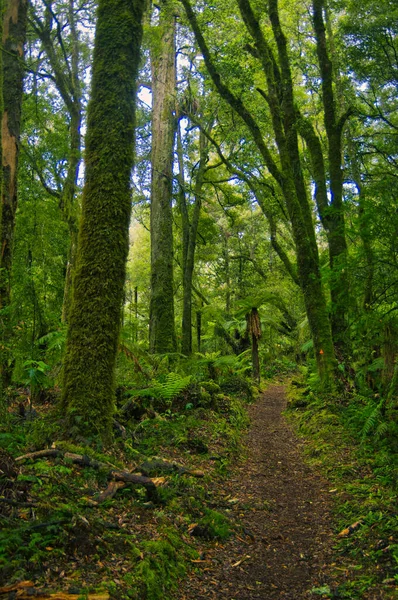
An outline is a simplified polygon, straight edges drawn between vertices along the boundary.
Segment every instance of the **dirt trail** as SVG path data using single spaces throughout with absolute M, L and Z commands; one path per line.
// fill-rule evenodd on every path
M 210 549 L 204 549 L 204 562 L 199 564 L 200 572 L 192 575 L 181 590 L 180 599 L 255 600 L 289 599 L 296 600 L 316 597 L 309 593 L 312 588 L 320 586 L 325 580 L 324 572 L 332 544 L 328 483 L 304 464 L 299 440 L 295 436 L 281 413 L 286 405 L 284 390 L 281 386 L 271 386 L 262 396 L 255 405 L 250 408 L 251 426 L 247 438 L 247 461 L 237 466 L 223 489 L 219 489 L 216 482 L 213 490 L 216 510 L 228 507 L 233 521 L 242 527 L 242 534 L 233 537 L 226 542 Z

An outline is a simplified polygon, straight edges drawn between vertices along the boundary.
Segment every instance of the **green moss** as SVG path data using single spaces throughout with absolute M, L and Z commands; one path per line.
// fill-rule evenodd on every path
M 180 537 L 171 529 L 166 529 L 161 534 L 159 539 L 142 543 L 140 547 L 135 549 L 132 554 L 137 564 L 133 571 L 124 577 L 124 581 L 130 586 L 129 597 L 135 600 L 162 600 L 172 597 L 171 593 L 178 589 L 178 581 L 187 574 L 187 558 L 196 558 L 198 553 L 181 541 Z
M 86 179 L 83 195 L 76 267 L 64 365 L 62 406 L 66 410 L 72 434 L 94 435 L 98 433 L 105 439 L 111 438 L 111 426 L 115 402 L 115 369 L 128 244 L 128 232 L 131 203 L 130 179 L 133 166 L 136 80 L 138 70 L 144 0 L 99 0 L 93 67 L 92 94 L 89 105 L 86 144 Z
M 221 390 L 220 386 L 213 381 L 204 381 L 206 382 L 201 382 L 201 387 L 207 392 L 212 395 L 218 394 Z

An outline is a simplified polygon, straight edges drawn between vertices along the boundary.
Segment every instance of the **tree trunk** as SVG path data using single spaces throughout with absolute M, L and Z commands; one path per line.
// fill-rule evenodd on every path
M 76 198 L 76 193 L 81 157 L 81 125 L 82 121 L 81 86 L 79 73 L 80 53 L 78 34 L 75 19 L 74 0 L 69 0 L 69 8 L 68 12 L 72 46 L 71 59 L 71 72 L 72 92 L 70 110 L 70 134 L 68 168 L 66 180 L 64 185 L 62 202 L 64 217 L 68 225 L 70 239 L 69 244 L 68 258 L 64 290 L 64 297 L 62 311 L 62 322 L 68 322 L 71 301 L 72 281 L 76 258 L 78 229 L 78 208 Z
M 88 111 L 86 145 L 86 168 L 77 256 L 64 365 L 62 406 L 66 411 L 71 431 L 90 436 L 98 432 L 105 439 L 110 439 L 115 400 L 115 364 L 118 342 L 128 246 L 128 235 L 131 207 L 131 176 L 134 154 L 136 80 L 139 66 L 144 0 L 99 0 L 93 63 L 92 91 Z
M 60 199 L 60 207 L 69 231 L 69 245 L 67 261 L 62 312 L 62 321 L 67 323 L 71 300 L 71 290 L 73 273 L 77 250 L 78 222 L 79 218 L 76 197 L 76 192 L 81 156 L 82 93 L 79 71 L 80 61 L 80 47 L 78 31 L 76 24 L 75 4 L 73 0 L 68 0 L 68 18 L 70 33 L 67 39 L 61 38 L 61 34 L 58 30 L 56 39 L 62 50 L 64 46 L 70 46 L 70 57 L 61 52 L 54 41 L 53 26 L 54 19 L 41 19 L 32 8 L 32 27 L 40 39 L 53 73 L 55 84 L 69 114 L 69 147 L 67 172 Z M 53 8 L 48 7 L 51 15 Z
M 182 219 L 183 225 L 188 229 L 183 234 L 183 240 L 186 239 L 186 250 L 185 259 L 183 262 L 183 305 L 182 328 L 182 346 L 181 350 L 183 354 L 189 356 L 192 352 L 192 288 L 197 235 L 200 214 L 202 203 L 202 194 L 203 180 L 206 167 L 207 155 L 207 145 L 205 135 L 200 131 L 199 138 L 200 153 L 199 164 L 195 175 L 194 198 L 192 217 L 190 222 L 187 208 L 185 194 L 182 200 L 184 202 L 187 219 Z
M 164 1 L 159 16 L 160 44 L 152 50 L 151 57 L 153 103 L 152 118 L 152 149 L 151 198 L 151 280 L 150 325 L 149 339 L 151 352 L 156 353 L 176 352 L 176 340 L 174 318 L 172 203 L 173 154 L 175 127 L 175 118 L 173 114 L 175 107 L 175 16 L 169 5 Z
M 317 50 L 318 62 L 321 74 L 322 88 L 322 99 L 324 110 L 324 120 L 328 143 L 328 164 L 331 199 L 324 220 L 326 226 L 329 248 L 329 258 L 331 273 L 331 281 L 330 286 L 332 305 L 332 312 L 331 319 L 333 339 L 337 353 L 343 358 L 349 354 L 348 312 L 350 304 L 349 286 L 347 264 L 347 244 L 345 230 L 345 221 L 343 201 L 342 139 L 342 132 L 344 124 L 350 113 L 349 111 L 339 119 L 337 115 L 335 93 L 333 87 L 333 64 L 328 51 L 323 13 L 325 6 L 325 0 L 313 0 L 313 19 Z
M 2 42 L 4 50 L 2 54 L 3 68 L 3 101 L 2 124 L 2 176 L 3 182 L 2 191 L 0 257 L 0 307 L 2 314 L 3 346 L 7 347 L 10 334 L 9 315 L 6 309 L 10 304 L 10 286 L 15 219 L 17 204 L 17 180 L 20 134 L 23 84 L 24 74 L 24 46 L 26 38 L 27 14 L 27 0 L 8 0 L 5 4 L 4 10 Z M 11 380 L 12 371 L 9 367 L 7 351 L 3 351 L 3 355 L 0 368 L 3 386 L 8 386 Z
M 201 345 L 202 325 L 202 313 L 199 309 L 196 313 L 196 322 L 197 342 L 197 352 L 200 353 L 201 351 Z

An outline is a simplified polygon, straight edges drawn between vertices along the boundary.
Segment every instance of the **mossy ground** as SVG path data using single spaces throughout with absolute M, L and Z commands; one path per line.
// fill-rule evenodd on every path
M 290 402 L 287 415 L 296 430 L 304 440 L 306 454 L 310 464 L 321 469 L 331 484 L 330 494 L 335 500 L 335 530 L 337 534 L 360 520 L 361 525 L 346 537 L 340 536 L 335 547 L 335 563 L 330 567 L 334 578 L 340 582 L 336 589 L 326 588 L 315 592 L 325 598 L 395 598 L 398 587 L 398 519 L 396 500 L 398 487 L 398 458 L 395 440 L 387 435 L 378 439 L 374 436 L 362 437 L 366 419 L 363 402 L 357 397 L 352 397 L 348 400 L 320 399 L 299 382 L 290 387 Z
M 185 474 L 158 472 L 166 481 L 158 488 L 160 499 L 158 505 L 147 501 L 145 489 L 135 486 L 119 490 L 115 497 L 93 508 L 90 503 L 107 485 L 107 471 L 78 466 L 61 457 L 22 462 L 20 472 L 15 481 L 0 480 L 0 495 L 14 500 L 16 505 L 0 504 L 0 568 L 2 584 L 23 580 L 33 580 L 37 587 L 84 594 L 90 591 L 107 590 L 111 597 L 154 600 L 172 598 L 180 581 L 199 559 L 201 539 L 192 534 L 192 526 L 196 524 L 212 539 L 225 539 L 231 532 L 227 516 L 211 507 L 207 484 L 215 477 L 222 480 L 230 460 L 240 452 L 239 441 L 246 425 L 244 401 L 232 398 L 219 411 L 203 407 L 172 410 L 130 424 L 130 433 L 126 439 L 119 438 L 107 452 L 99 447 L 56 442 L 62 450 L 86 455 L 124 470 L 132 470 L 142 463 L 157 457 L 164 461 L 174 462 L 186 468 L 203 470 L 204 477 L 198 478 Z M 50 412 L 31 423 L 25 421 L 4 426 L 0 431 L 0 447 L 7 449 L 14 457 L 48 446 L 57 439 L 59 423 Z

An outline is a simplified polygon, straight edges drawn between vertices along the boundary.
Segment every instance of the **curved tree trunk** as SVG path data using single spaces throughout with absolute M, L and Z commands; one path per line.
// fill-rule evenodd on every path
M 6 308 L 10 305 L 10 284 L 16 209 L 17 209 L 17 180 L 19 149 L 24 68 L 24 46 L 26 38 L 27 12 L 27 0 L 6 0 L 4 10 L 2 42 L 4 50 L 2 58 L 3 62 L 3 101 L 2 124 L 2 174 L 3 178 L 1 218 L 0 263 L 0 308 L 2 312 L 3 346 L 8 347 L 9 329 L 9 315 Z M 12 369 L 9 364 L 9 357 L 7 351 L 3 351 L 3 356 L 1 362 L 1 374 L 3 386 L 8 386 L 11 380 Z
M 150 325 L 149 339 L 151 353 L 176 352 L 176 341 L 174 317 L 173 266 L 172 198 L 173 154 L 175 131 L 175 118 L 173 114 L 175 107 L 175 14 L 167 2 L 163 2 L 160 11 L 160 44 L 151 52 L 153 108 L 152 115 L 152 160 L 151 187 L 151 280 Z
M 98 432 L 106 439 L 110 438 L 115 399 L 115 366 L 122 305 L 128 244 L 128 234 L 131 206 L 131 175 L 134 153 L 136 79 L 139 65 L 144 0 L 99 0 L 93 63 L 92 95 L 89 104 L 86 143 L 86 168 L 73 295 L 70 313 L 64 369 L 62 404 L 67 413 L 69 424 L 76 431 L 88 435 Z

